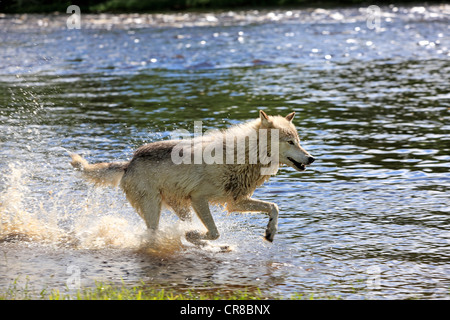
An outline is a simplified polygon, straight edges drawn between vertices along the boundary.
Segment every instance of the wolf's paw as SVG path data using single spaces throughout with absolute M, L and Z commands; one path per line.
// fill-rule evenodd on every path
M 208 244 L 207 241 L 201 240 L 205 238 L 205 234 L 200 232 L 201 231 L 193 230 L 191 231 L 187 231 L 185 234 L 186 240 L 198 246 L 204 247 L 205 246 Z
M 272 231 L 268 229 L 267 228 L 265 234 L 264 239 L 270 242 L 273 242 L 276 231 L 277 230 Z
M 187 231 L 185 234 L 187 240 L 191 240 L 193 241 L 198 240 L 202 238 L 203 238 L 203 234 L 196 230 L 190 230 L 192 231 Z
M 275 237 L 271 234 L 267 234 L 266 232 L 266 235 L 264 237 L 265 240 L 269 242 L 273 242 L 273 238 Z

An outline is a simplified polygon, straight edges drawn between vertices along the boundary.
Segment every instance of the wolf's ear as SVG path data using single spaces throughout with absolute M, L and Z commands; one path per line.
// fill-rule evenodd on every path
M 295 115 L 295 112 L 292 112 L 285 117 L 288 121 L 292 122 L 293 119 Z
M 261 124 L 265 127 L 270 127 L 271 124 L 271 120 L 270 122 L 269 117 L 264 111 L 260 110 L 260 114 Z

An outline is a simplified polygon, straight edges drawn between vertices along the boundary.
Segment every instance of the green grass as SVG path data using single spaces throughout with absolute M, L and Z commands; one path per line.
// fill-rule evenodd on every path
M 257 293 L 250 293 L 245 291 L 225 292 L 201 292 L 193 290 L 188 290 L 182 293 L 162 288 L 147 288 L 143 286 L 126 287 L 125 285 L 120 286 L 108 285 L 110 284 L 97 283 L 97 286 L 93 288 L 86 288 L 79 290 L 73 294 L 61 293 L 57 290 L 55 290 L 47 297 L 51 300 L 66 300 L 70 299 L 85 300 L 220 300 L 224 299 L 233 300 L 260 300 L 264 298 Z
M 35 0 L 31 1 L 15 0 L 0 1 L 0 12 L 11 13 L 50 13 L 56 11 L 64 13 L 69 5 L 74 4 L 78 5 L 83 13 L 120 12 L 126 13 L 135 12 L 171 11 L 190 10 L 234 9 L 238 8 L 273 7 L 285 7 L 306 6 L 313 7 L 334 6 L 357 5 L 367 6 L 374 3 L 367 0 L 320 0 L 313 2 L 305 0 L 157 0 L 79 0 L 75 2 L 68 0 L 59 1 L 45 0 Z M 392 1 L 382 0 L 377 0 L 375 4 L 390 4 Z M 444 2 L 441 0 L 434 0 L 430 2 Z M 401 1 L 406 4 L 408 0 Z M 412 2 L 421 2 L 417 0 Z
M 288 297 L 276 296 L 269 296 L 254 288 L 246 289 L 223 289 L 211 288 L 206 286 L 201 288 L 182 290 L 173 290 L 156 286 L 157 287 L 149 287 L 145 284 L 134 286 L 118 285 L 96 282 L 94 287 L 87 287 L 76 290 L 43 289 L 40 291 L 34 291 L 28 288 L 28 281 L 21 288 L 15 280 L 6 290 L 0 291 L 0 300 L 265 300 L 269 299 L 274 300 L 310 300 L 318 297 L 312 294 L 304 294 L 296 293 Z M 325 299 L 338 299 L 330 296 Z

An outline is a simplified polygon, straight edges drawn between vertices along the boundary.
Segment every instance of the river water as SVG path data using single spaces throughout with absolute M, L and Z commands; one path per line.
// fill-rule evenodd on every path
M 368 12 L 366 8 L 232 11 L 204 13 L 81 15 L 81 29 L 67 29 L 68 15 L 0 15 L 0 286 L 3 291 L 15 285 L 36 292 L 93 286 L 95 281 L 166 287 L 176 290 L 260 290 L 266 297 L 289 297 L 292 293 L 347 299 L 448 299 L 450 295 L 450 113 L 450 9 L 448 5 L 404 7 L 389 6 Z M 268 219 L 262 214 L 227 214 L 220 208 L 212 208 L 221 236 L 217 243 L 231 245 L 232 251 L 224 253 L 213 248 L 199 249 L 186 242 L 182 234 L 193 226 L 181 223 L 171 212 L 163 212 L 158 243 L 150 243 L 143 223 L 118 189 L 96 189 L 82 181 L 69 165 L 67 150 L 79 152 L 91 161 L 123 161 L 131 158 L 134 149 L 145 143 L 168 138 L 175 129 L 193 130 L 195 121 L 203 121 L 203 129 L 222 128 L 257 117 L 259 108 L 270 114 L 285 114 L 296 110 L 295 122 L 304 147 L 318 159 L 303 173 L 284 167 L 271 180 L 256 191 L 253 197 L 277 203 L 280 208 L 279 231 L 272 244 L 261 239 Z M 193 221 L 194 227 L 201 228 L 199 220 Z

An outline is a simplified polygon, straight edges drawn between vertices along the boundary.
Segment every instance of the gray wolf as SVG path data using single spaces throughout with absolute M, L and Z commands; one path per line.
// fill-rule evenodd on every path
M 251 198 L 256 188 L 261 185 L 277 172 L 280 165 L 287 165 L 298 171 L 302 171 L 315 160 L 300 144 L 300 140 L 296 129 L 292 122 L 296 112 L 290 113 L 286 116 L 270 116 L 261 110 L 259 118 L 221 131 L 216 131 L 188 140 L 168 140 L 150 143 L 138 148 L 130 162 L 119 162 L 90 164 L 79 155 L 71 153 L 73 167 L 81 171 L 84 178 L 97 185 L 121 186 L 128 200 L 145 222 L 149 229 L 157 230 L 162 206 L 170 207 L 181 220 L 191 220 L 191 207 L 206 228 L 208 232 L 192 231 L 186 232 L 186 239 L 196 244 L 200 244 L 219 238 L 219 234 L 210 211 L 210 205 L 221 204 L 230 212 L 262 212 L 268 214 L 269 220 L 265 233 L 265 239 L 272 242 L 277 231 L 279 210 L 277 204 Z M 195 154 L 203 155 L 203 161 L 196 159 Z

